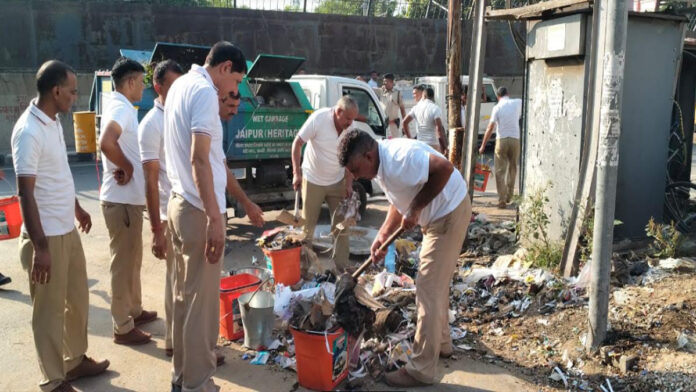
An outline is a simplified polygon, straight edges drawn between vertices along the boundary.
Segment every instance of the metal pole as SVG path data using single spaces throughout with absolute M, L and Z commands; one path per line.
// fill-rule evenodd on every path
M 306 13 L 307 11 L 307 0 L 304 0 L 303 12 Z
M 461 20 L 462 0 L 449 0 L 448 21 L 447 66 L 448 72 L 448 91 L 447 95 L 448 109 L 448 125 L 450 142 L 449 147 L 450 152 L 449 157 L 450 162 L 458 169 L 461 161 L 461 147 L 463 140 L 463 132 L 461 114 L 461 59 L 462 45 L 461 28 L 462 24 Z
M 589 310 L 589 327 L 586 350 L 591 352 L 599 348 L 605 340 L 607 329 L 610 277 L 619 154 L 619 140 L 621 128 L 621 111 L 628 16 L 628 3 L 624 0 L 607 0 L 595 2 L 595 8 L 599 7 L 600 17 L 600 29 L 606 29 L 606 37 L 603 56 L 604 73 L 594 77 L 602 80 L 601 99 L 594 99 L 595 110 L 599 110 L 599 145 L 596 165 L 597 171 L 595 218 L 593 237 L 594 241 L 592 256 Z
M 481 94 L 483 90 L 482 80 L 485 55 L 485 23 L 484 16 L 487 0 L 476 0 L 473 30 L 473 35 L 471 45 L 469 69 L 469 85 L 467 99 L 467 115 L 465 128 L 466 136 L 466 148 L 462 149 L 462 161 L 461 168 L 463 176 L 467 180 L 469 195 L 473 201 L 473 183 L 476 155 L 476 150 L 479 122 L 481 103 Z

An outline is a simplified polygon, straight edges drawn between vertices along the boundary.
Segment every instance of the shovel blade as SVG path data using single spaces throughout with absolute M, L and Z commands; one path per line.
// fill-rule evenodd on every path
M 294 227 L 304 226 L 305 222 L 303 218 L 299 217 L 297 218 L 291 213 L 285 210 L 282 210 L 276 219 L 280 222 L 286 225 L 296 226 Z

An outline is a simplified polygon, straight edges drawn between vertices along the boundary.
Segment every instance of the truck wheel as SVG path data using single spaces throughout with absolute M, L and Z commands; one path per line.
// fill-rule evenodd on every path
M 364 186 L 359 182 L 358 181 L 354 181 L 352 187 L 353 187 L 353 191 L 358 193 L 359 195 L 360 203 L 359 212 L 361 216 L 362 217 L 366 216 L 365 215 L 367 204 L 367 193 Z

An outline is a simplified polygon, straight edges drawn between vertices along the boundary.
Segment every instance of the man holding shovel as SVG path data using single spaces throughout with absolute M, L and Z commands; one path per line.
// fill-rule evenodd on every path
M 337 154 L 337 148 L 343 133 L 358 116 L 359 110 L 356 102 L 351 96 L 342 96 L 334 107 L 317 110 L 307 119 L 294 140 L 292 147 L 293 186 L 296 191 L 302 190 L 303 214 L 305 221 L 304 232 L 308 241 L 312 240 L 323 202 L 327 202 L 332 220 L 331 225 L 332 232 L 337 232 L 336 226 L 341 220 L 334 215 L 336 210 L 342 200 L 352 195 L 352 177 L 349 172 L 339 165 Z M 349 245 L 349 236 L 341 233 L 337 237 L 333 258 L 338 270 L 343 271 L 348 267 Z M 302 160 L 302 148 L 306 142 L 308 144 Z
M 385 193 L 390 205 L 385 221 L 372 245 L 371 251 L 373 262 L 380 262 L 387 253 L 379 248 L 400 226 L 407 230 L 420 225 L 424 234 L 420 256 L 420 266 L 416 283 L 417 325 L 411 361 L 403 368 L 386 374 L 386 384 L 397 387 L 410 387 L 435 383 L 438 357 L 449 357 L 453 351 L 450 335 L 448 318 L 449 302 L 449 286 L 471 217 L 471 202 L 467 194 L 467 185 L 461 175 L 444 156 L 425 144 L 406 139 L 395 139 L 378 142 L 366 133 L 354 129 L 346 134 L 339 144 L 339 161 L 355 178 L 376 179 Z

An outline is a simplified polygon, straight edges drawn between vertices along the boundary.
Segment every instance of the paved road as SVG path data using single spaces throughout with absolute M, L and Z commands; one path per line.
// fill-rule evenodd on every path
M 144 327 L 153 334 L 154 342 L 138 348 L 130 348 L 113 344 L 110 311 L 108 238 L 98 200 L 98 181 L 94 164 L 73 165 L 73 172 L 80 202 L 91 215 L 94 225 L 91 233 L 82 237 L 87 259 L 90 298 L 89 331 L 89 354 L 99 359 L 107 358 L 112 362 L 109 373 L 94 379 L 80 381 L 75 384 L 80 390 L 99 391 L 169 391 L 170 362 L 163 352 L 164 325 L 161 319 Z M 16 240 L 0 241 L 0 271 L 12 277 L 13 282 L 0 290 L 0 353 L 0 391 L 34 391 L 40 376 L 34 350 L 30 326 L 31 309 L 27 278 L 18 261 Z M 535 390 L 531 385 L 500 367 L 463 358 L 441 367 L 443 377 L 440 385 L 418 390 L 429 391 L 512 391 Z M 260 366 L 254 366 L 240 359 L 243 352 L 240 346 L 234 345 L 223 350 L 228 362 L 217 371 L 216 381 L 223 391 L 290 391 L 297 375 L 288 371 L 276 371 Z M 262 231 L 250 226 L 245 219 L 233 219 L 228 224 L 228 246 L 224 269 L 230 269 L 250 265 L 252 257 L 262 258 L 261 252 L 252 242 Z M 149 229 L 146 222 L 144 229 L 144 256 L 142 271 L 143 303 L 146 308 L 156 310 L 163 316 L 164 264 L 151 255 Z M 376 201 L 370 205 L 365 224 L 377 226 L 384 216 L 385 202 Z M 14 181 L 13 172 L 7 170 L 8 180 Z M 0 195 L 7 194 L 6 189 L 0 184 Z M 276 212 L 269 212 L 266 219 L 270 219 Z M 378 383 L 377 388 L 384 389 L 384 385 Z M 329 219 L 326 211 L 323 219 Z M 274 223 L 269 223 L 266 228 L 272 227 Z

